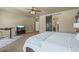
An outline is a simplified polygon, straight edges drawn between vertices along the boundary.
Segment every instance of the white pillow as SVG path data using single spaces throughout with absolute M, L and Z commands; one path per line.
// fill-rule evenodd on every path
M 79 33 L 77 33 L 75 37 L 78 41 L 79 39 Z

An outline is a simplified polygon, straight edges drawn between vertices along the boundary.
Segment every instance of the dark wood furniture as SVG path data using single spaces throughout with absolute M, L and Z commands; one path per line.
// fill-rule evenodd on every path
M 23 25 L 18 25 L 20 26 L 16 26 L 16 35 L 25 34 L 26 33 L 25 26 Z
M 25 34 L 26 31 L 24 30 L 20 30 L 22 31 L 16 31 L 16 35 Z
M 28 47 L 26 47 L 26 52 L 36 52 L 34 50 Z

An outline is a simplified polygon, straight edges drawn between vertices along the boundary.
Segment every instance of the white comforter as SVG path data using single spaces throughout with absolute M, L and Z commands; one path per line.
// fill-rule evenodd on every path
M 45 32 L 31 37 L 25 42 L 23 49 L 23 51 L 26 51 L 26 47 L 29 47 L 33 49 L 34 51 L 39 52 L 66 52 L 67 51 L 68 52 L 73 51 L 77 52 L 75 51 L 79 51 L 79 41 L 75 39 L 75 34 L 62 33 L 52 32 Z

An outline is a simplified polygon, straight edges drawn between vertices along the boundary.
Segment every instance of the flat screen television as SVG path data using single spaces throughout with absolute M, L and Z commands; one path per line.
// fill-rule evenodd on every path
M 23 25 L 17 25 L 16 28 L 17 31 L 20 31 L 25 30 L 25 26 Z

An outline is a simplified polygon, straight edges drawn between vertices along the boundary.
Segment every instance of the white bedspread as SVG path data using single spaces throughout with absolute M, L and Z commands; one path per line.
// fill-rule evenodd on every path
M 27 40 L 26 41 L 23 47 L 23 51 L 25 52 L 26 51 L 26 47 L 30 47 L 35 51 L 39 51 L 43 42 L 50 36 L 52 35 L 52 32 L 43 32 L 45 33 L 40 33 L 42 34 L 35 35 L 31 37 Z
M 61 33 L 56 33 L 54 34 L 50 37 L 46 39 L 46 40 L 43 44 L 41 48 L 40 52 L 75 52 L 79 51 L 79 41 L 75 39 L 74 35 L 75 36 L 76 35 L 71 34 Z
M 33 49 L 34 51 L 39 52 L 67 52 L 76 51 L 74 52 L 79 51 L 79 41 L 75 39 L 75 34 L 64 33 L 50 32 L 45 32 L 31 37 L 26 41 L 24 45 L 23 50 L 26 51 L 26 47 L 29 47 Z

